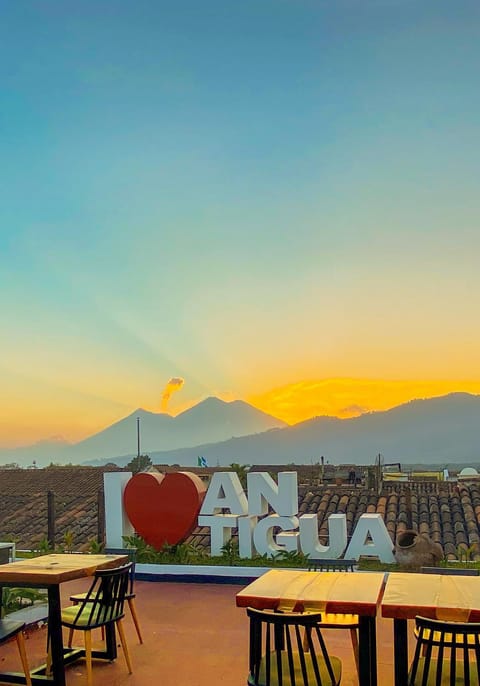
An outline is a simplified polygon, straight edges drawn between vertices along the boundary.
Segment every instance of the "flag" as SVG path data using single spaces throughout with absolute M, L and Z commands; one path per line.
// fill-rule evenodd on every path
M 198 459 L 198 466 L 201 467 L 208 467 L 206 459 L 202 456 L 203 457 L 199 456 Z

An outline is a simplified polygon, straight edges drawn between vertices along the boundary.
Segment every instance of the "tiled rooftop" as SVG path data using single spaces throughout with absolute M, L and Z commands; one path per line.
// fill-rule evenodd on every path
M 19 549 L 36 549 L 47 534 L 47 495 L 49 491 L 54 494 L 56 535 L 56 544 L 61 545 L 66 531 L 72 532 L 75 549 L 84 550 L 88 548 L 90 540 L 97 538 L 99 526 L 101 530 L 103 523 L 103 474 L 106 469 L 83 467 L 54 467 L 56 468 L 29 470 L 0 470 L 0 540 L 14 539 Z
M 457 557 L 459 549 L 480 545 L 480 484 L 476 482 L 421 482 L 403 483 L 385 482 L 380 493 L 359 486 L 333 485 L 322 486 L 315 480 L 308 484 L 308 468 L 304 468 L 299 479 L 299 513 L 318 513 L 320 541 L 326 543 L 328 516 L 333 513 L 345 513 L 349 536 L 362 513 L 378 513 L 382 515 L 393 542 L 404 529 L 413 529 L 430 535 L 432 539 L 442 545 L 445 553 L 449 558 Z M 0 540 L 15 539 L 19 548 L 35 549 L 47 533 L 47 492 L 52 491 L 55 497 L 56 529 L 56 543 L 61 546 L 65 532 L 70 531 L 73 535 L 75 550 L 87 550 L 91 541 L 103 533 L 103 474 L 106 469 L 83 467 L 64 467 L 33 470 L 0 470 Z M 196 528 L 189 540 L 197 545 L 209 547 L 209 529 Z M 199 474 L 209 477 L 205 469 L 195 470 Z M 480 548 L 474 553 L 480 560 Z

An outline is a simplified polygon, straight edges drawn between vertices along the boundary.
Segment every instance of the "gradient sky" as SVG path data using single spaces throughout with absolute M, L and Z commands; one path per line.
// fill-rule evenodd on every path
M 171 376 L 186 379 L 167 406 L 174 413 L 209 395 L 246 399 L 291 421 L 326 412 L 341 414 L 390 406 L 408 399 L 458 390 L 480 393 L 479 221 L 480 135 L 480 7 L 477 0 L 229 0 L 122 1 L 18 0 L 0 5 L 0 301 L 2 316 L 0 374 L 0 446 L 20 445 L 58 434 L 75 441 L 142 407 L 160 412 L 163 389 Z

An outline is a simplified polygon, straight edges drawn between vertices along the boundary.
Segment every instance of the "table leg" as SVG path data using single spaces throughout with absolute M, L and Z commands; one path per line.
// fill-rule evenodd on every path
M 116 638 L 115 625 L 113 622 L 105 626 L 105 645 L 106 649 L 104 655 L 104 659 L 114 660 L 117 656 L 117 651 Z
M 376 617 L 359 616 L 359 682 L 360 686 L 377 686 L 376 636 Z
M 61 610 L 59 585 L 53 585 L 48 587 L 48 601 L 49 605 L 48 624 L 48 633 L 52 659 L 53 683 L 57 686 L 65 686 L 64 656 L 61 617 Z
M 394 656 L 395 686 L 405 686 L 408 681 L 408 644 L 407 621 L 406 619 L 394 619 Z

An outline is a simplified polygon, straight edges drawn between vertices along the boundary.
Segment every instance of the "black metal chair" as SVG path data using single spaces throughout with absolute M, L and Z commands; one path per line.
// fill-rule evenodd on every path
M 121 567 L 113 569 L 96 571 L 93 582 L 90 589 L 79 603 L 63 609 L 61 614 L 62 624 L 70 630 L 68 643 L 71 648 L 73 633 L 76 630 L 84 632 L 87 669 L 87 680 L 88 686 L 92 686 L 92 658 L 91 635 L 92 630 L 105 627 L 113 622 L 117 628 L 129 673 L 132 673 L 131 663 L 122 622 L 124 615 L 124 605 L 129 587 L 129 580 L 132 564 L 131 562 Z
M 429 619 L 422 617 L 415 617 L 416 627 L 417 644 L 408 679 L 408 686 L 458 686 L 462 684 L 469 686 L 477 686 L 480 682 L 480 623 L 471 623 L 449 622 Z
M 27 686 L 31 686 L 32 685 L 28 661 L 27 658 L 23 633 L 25 626 L 24 622 L 6 619 L 0 619 L 0 644 L 4 643 L 14 637 L 16 641 L 25 676 Z
M 438 567 L 421 567 L 421 573 L 430 574 L 436 574 L 454 576 L 480 576 L 480 569 L 474 568 L 470 568 Z
M 340 629 L 349 630 L 357 672 L 359 676 L 359 644 L 358 639 L 359 619 L 358 615 L 339 613 L 322 613 L 322 617 L 320 625 L 322 629 Z M 330 572 L 334 571 L 349 572 L 353 572 L 356 564 L 356 560 L 340 559 L 310 560 L 308 567 L 309 571 L 321 571 Z
M 358 562 L 354 559 L 309 559 L 308 571 L 336 571 L 353 572 Z
M 420 572 L 428 574 L 439 574 L 449 576 L 478 576 L 480 571 L 480 570 L 473 568 L 461 568 L 439 567 L 422 567 Z M 447 643 L 452 640 L 447 634 L 443 639 Z M 416 626 L 413 633 L 418 640 L 418 630 Z M 424 645 L 423 652 L 425 655 L 426 649 Z M 439 638 L 434 636 L 433 641 Z
M 269 611 L 263 611 L 247 608 L 247 614 L 250 620 L 250 642 L 248 686 L 339 686 L 341 678 L 342 664 L 338 657 L 329 655 L 319 627 L 322 616 L 318 613 L 280 613 Z M 306 640 L 308 650 L 303 646 Z
M 143 639 L 135 603 L 135 598 L 136 596 L 134 590 L 136 555 L 136 548 L 106 548 L 104 553 L 109 554 L 124 555 L 128 556 L 131 567 L 128 590 L 125 599 L 126 600 L 132 617 L 140 644 L 143 644 Z M 71 595 L 69 600 L 75 604 L 83 601 L 86 595 L 85 593 Z

